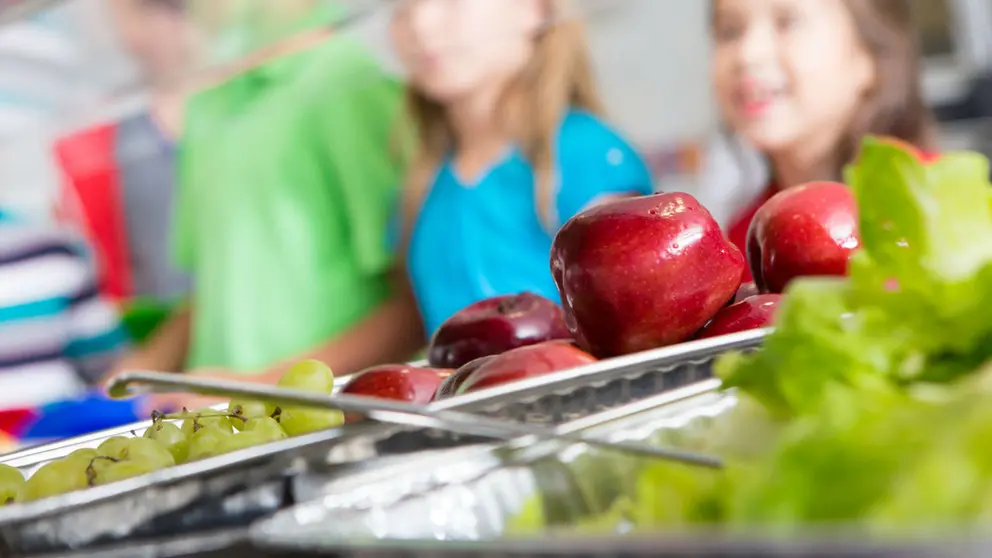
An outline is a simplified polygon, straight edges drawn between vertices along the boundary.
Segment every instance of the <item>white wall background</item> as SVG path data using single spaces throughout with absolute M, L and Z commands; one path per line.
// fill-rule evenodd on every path
M 708 2 L 699 0 L 619 0 L 613 3 L 615 11 L 598 20 L 594 16 L 589 23 L 592 47 L 598 66 L 601 86 L 609 103 L 611 115 L 636 142 L 648 144 L 699 136 L 711 130 L 715 122 L 708 83 L 707 65 L 709 42 L 706 24 Z

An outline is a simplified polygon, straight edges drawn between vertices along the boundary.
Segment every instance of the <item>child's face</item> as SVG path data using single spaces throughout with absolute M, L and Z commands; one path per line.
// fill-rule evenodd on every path
M 395 49 L 408 72 L 412 84 L 431 99 L 441 103 L 451 103 L 504 83 L 527 63 L 532 53 L 533 37 L 542 22 L 542 2 L 538 0 L 396 0 L 392 26 L 392 36 Z
M 718 103 L 726 122 L 757 148 L 767 153 L 792 149 L 807 141 L 836 141 L 849 127 L 860 102 L 874 83 L 874 62 L 859 37 L 853 19 L 843 0 L 714 0 L 712 79 Z
M 169 8 L 151 3 L 144 0 L 112 0 L 110 4 L 112 16 L 119 36 L 127 49 L 134 57 L 146 74 L 153 78 L 173 78 L 186 69 L 191 49 L 189 28 L 182 14 Z

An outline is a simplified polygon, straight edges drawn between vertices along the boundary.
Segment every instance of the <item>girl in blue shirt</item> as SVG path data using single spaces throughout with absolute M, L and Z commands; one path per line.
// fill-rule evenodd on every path
M 613 196 L 647 194 L 653 190 L 649 172 L 633 148 L 601 119 L 602 106 L 597 92 L 580 22 L 569 14 L 563 1 L 545 0 L 397 0 L 391 33 L 398 54 L 409 73 L 409 114 L 419 139 L 401 204 L 399 236 L 409 279 L 428 333 L 461 308 L 484 298 L 527 291 L 560 300 L 548 267 L 552 238 L 564 221 L 591 204 Z

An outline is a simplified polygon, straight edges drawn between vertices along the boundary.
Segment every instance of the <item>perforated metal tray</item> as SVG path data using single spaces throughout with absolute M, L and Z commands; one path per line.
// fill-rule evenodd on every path
M 314 473 L 307 479 L 326 479 L 358 468 L 377 467 L 384 460 L 412 452 L 447 449 L 484 440 L 454 436 L 446 433 L 367 423 L 302 436 L 159 471 L 152 474 L 29 504 L 0 507 L 0 554 L 83 548 L 121 540 L 244 524 L 293 503 L 317 496 L 313 483 L 294 481 L 303 470 Z M 757 347 L 768 332 L 758 331 L 686 344 L 605 361 L 439 402 L 435 407 L 471 412 L 517 420 L 553 424 L 583 420 L 603 412 L 711 377 L 710 365 L 716 356 L 730 350 L 745 350 Z M 3 461 L 29 470 L 81 447 L 93 447 L 107 437 L 143 428 L 141 424 L 50 446 L 30 449 L 7 456 Z

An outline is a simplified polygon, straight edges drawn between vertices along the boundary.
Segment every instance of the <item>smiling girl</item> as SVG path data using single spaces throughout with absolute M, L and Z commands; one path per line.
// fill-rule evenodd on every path
M 732 241 L 744 251 L 747 230 L 756 210 L 777 191 L 809 181 L 841 179 L 842 168 L 851 160 L 862 138 L 869 133 L 899 138 L 925 151 L 934 147 L 934 124 L 921 92 L 918 55 L 908 2 L 901 0 L 715 0 L 713 4 L 712 31 L 713 44 L 712 81 L 722 116 L 730 130 L 763 155 L 771 167 L 772 180 L 762 192 L 746 206 L 738 209 L 727 230 Z
M 409 276 L 428 334 L 461 307 L 491 296 L 530 291 L 555 300 L 559 297 L 548 268 L 553 235 L 563 222 L 582 209 L 611 196 L 650 193 L 653 187 L 649 172 L 631 146 L 602 119 L 602 106 L 595 86 L 581 23 L 569 15 L 565 2 L 544 0 L 398 0 L 391 27 L 394 45 L 411 78 L 407 106 L 420 140 L 402 199 L 400 235 Z

